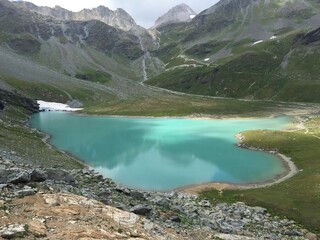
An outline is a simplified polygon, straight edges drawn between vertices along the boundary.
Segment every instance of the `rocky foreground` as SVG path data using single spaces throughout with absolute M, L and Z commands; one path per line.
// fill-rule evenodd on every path
M 318 239 L 314 235 L 292 221 L 271 215 L 262 207 L 250 207 L 240 202 L 233 204 L 222 204 L 212 205 L 208 200 L 199 198 L 195 196 L 176 192 L 163 193 L 159 192 L 147 192 L 125 188 L 117 185 L 111 180 L 105 178 L 91 170 L 84 169 L 69 171 L 58 169 L 35 168 L 30 165 L 14 163 L 0 157 L 0 238 L 8 239 L 17 238 L 32 239 L 36 238 L 55 239 L 209 239 Z

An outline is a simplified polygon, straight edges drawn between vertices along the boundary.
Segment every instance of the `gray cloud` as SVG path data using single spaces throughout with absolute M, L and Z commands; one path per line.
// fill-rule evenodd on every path
M 214 5 L 219 0 L 163 0 L 159 1 L 155 0 L 76 0 L 78 1 L 72 0 L 25 0 L 32 2 L 37 5 L 42 6 L 46 6 L 53 7 L 57 5 L 73 11 L 78 11 L 84 8 L 93 8 L 102 5 L 108 7 L 113 10 L 117 8 L 122 8 L 128 12 L 135 20 L 139 25 L 146 27 L 151 27 L 154 23 L 156 19 L 165 13 L 171 8 L 181 3 L 186 3 L 198 13 Z

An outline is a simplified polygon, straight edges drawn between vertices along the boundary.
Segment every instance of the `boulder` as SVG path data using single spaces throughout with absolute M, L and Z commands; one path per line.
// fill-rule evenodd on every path
M 34 169 L 31 174 L 31 181 L 36 182 L 44 182 L 48 177 L 47 173 L 44 171 L 38 169 Z
M 294 236 L 298 237 L 302 236 L 302 233 L 298 232 L 300 231 L 294 230 L 288 230 L 284 232 L 284 235 L 290 236 Z
M 16 195 L 21 197 L 30 196 L 36 194 L 37 190 L 38 189 L 26 188 L 28 189 L 23 189 L 16 192 Z
M 72 100 L 67 101 L 67 103 L 66 103 L 69 107 L 74 108 L 81 108 L 83 107 L 83 103 L 82 103 L 79 101 L 74 99 Z
M 4 110 L 5 106 L 4 103 L 0 102 L 0 111 Z
M 9 174 L 7 170 L 5 169 L 0 169 L 0 184 L 6 184 L 7 182 L 7 177 Z
M 144 205 L 137 205 L 133 207 L 129 210 L 132 212 L 139 215 L 146 215 L 151 212 L 152 209 L 148 206 Z
M 101 198 L 107 199 L 112 193 L 110 189 L 108 189 L 104 191 L 99 193 L 98 195 L 100 199 Z
M 62 181 L 68 183 L 75 183 L 75 179 L 71 174 L 64 170 L 58 169 L 49 169 L 47 170 L 47 174 L 48 178 L 47 179 L 55 181 Z
M 173 216 L 170 220 L 170 221 L 180 223 L 181 222 L 181 218 L 177 216 Z
M 7 177 L 7 181 L 8 183 L 17 184 L 22 183 L 26 183 L 30 182 L 31 178 L 29 173 L 27 171 L 24 171 L 20 172 L 14 172 Z
M 109 198 L 112 193 L 110 189 L 108 189 L 98 194 L 98 200 L 103 203 L 107 205 L 109 204 Z
M 309 240 L 317 240 L 317 238 L 316 234 L 311 233 L 307 233 L 306 238 Z
M 131 191 L 130 194 L 131 197 L 138 200 L 145 200 L 144 195 L 143 193 L 136 191 Z
M 5 238 L 3 239 L 21 238 L 26 235 L 26 232 L 25 225 L 20 225 L 14 224 L 16 225 L 12 225 L 4 226 L 0 227 L 0 237 Z

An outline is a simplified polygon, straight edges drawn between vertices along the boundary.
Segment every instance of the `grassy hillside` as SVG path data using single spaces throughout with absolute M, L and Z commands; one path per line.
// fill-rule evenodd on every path
M 235 0 L 233 1 L 222 1 L 201 13 L 189 24 L 173 24 L 160 29 L 160 48 L 153 54 L 161 59 L 166 66 L 163 72 L 150 79 L 147 83 L 152 85 L 183 92 L 195 94 L 237 98 L 285 101 L 320 102 L 319 88 L 320 74 L 319 69 L 320 41 L 318 20 L 320 16 L 320 2 L 310 0 L 300 1 L 296 0 L 290 1 L 261 1 Z
M 178 91 L 196 94 L 224 97 L 289 101 L 320 102 L 320 71 L 318 67 L 320 57 L 319 38 L 309 33 L 300 33 L 294 32 L 277 38 L 259 43 L 255 45 L 245 43 L 243 44 L 234 45 L 232 49 L 232 56 L 220 59 L 209 64 L 201 63 L 191 63 L 190 58 L 182 63 L 175 61 L 182 55 L 174 56 L 168 63 L 166 71 L 147 82 L 149 84 Z M 202 54 L 210 50 L 210 46 L 220 46 L 212 44 L 200 47 L 198 46 L 194 47 L 189 51 Z M 306 41 L 312 36 L 313 40 L 312 43 Z M 174 61 L 177 63 L 175 67 L 170 66 Z

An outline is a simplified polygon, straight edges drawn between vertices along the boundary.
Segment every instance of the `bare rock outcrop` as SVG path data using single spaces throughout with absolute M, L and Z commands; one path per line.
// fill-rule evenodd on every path
M 108 8 L 104 6 L 100 6 L 96 8 L 90 9 L 84 9 L 78 12 L 73 12 L 63 8 L 59 6 L 55 6 L 54 8 L 38 6 L 32 3 L 24 1 L 18 1 L 14 3 L 21 7 L 38 13 L 43 15 L 52 17 L 56 19 L 63 20 L 83 21 L 98 20 L 103 22 L 111 26 L 121 29 L 125 31 L 131 30 L 136 24 L 133 18 L 124 10 L 120 8 L 113 11 Z
M 181 4 L 172 8 L 165 14 L 157 19 L 154 26 L 151 28 L 155 29 L 158 28 L 163 27 L 170 24 L 184 22 L 189 22 L 191 21 L 193 17 L 195 17 L 197 13 L 187 5 L 185 4 Z

